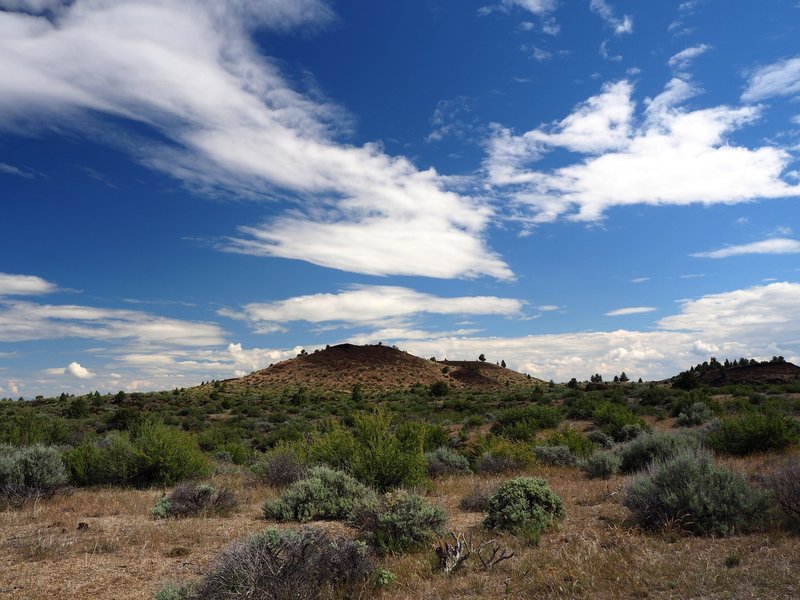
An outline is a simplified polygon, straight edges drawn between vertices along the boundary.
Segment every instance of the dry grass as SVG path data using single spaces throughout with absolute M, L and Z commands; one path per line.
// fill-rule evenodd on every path
M 608 481 L 584 479 L 575 468 L 537 468 L 533 474 L 544 477 L 564 501 L 568 513 L 560 529 L 546 533 L 538 547 L 526 546 L 508 534 L 495 537 L 517 554 L 487 573 L 471 563 L 450 577 L 437 572 L 432 550 L 387 559 L 383 564 L 397 575 L 397 581 L 378 595 L 383 599 L 538 598 L 800 598 L 800 540 L 773 527 L 758 534 L 720 539 L 687 537 L 674 532 L 647 535 L 629 524 L 627 510 L 619 503 L 628 478 L 618 476 Z M 30 508 L 0 513 L 0 598 L 150 599 L 164 582 L 201 576 L 215 555 L 231 540 L 262 530 L 266 524 L 260 517 L 263 499 L 276 493 L 234 472 L 213 482 L 234 488 L 241 505 L 231 518 L 153 520 L 148 511 L 163 492 L 159 490 L 82 490 L 38 504 L 35 513 Z M 450 516 L 449 529 L 489 538 L 480 528 L 483 515 L 459 511 L 458 502 L 477 483 L 487 487 L 505 478 L 468 476 L 441 479 L 435 483 L 429 499 L 444 506 Z M 766 458 L 726 459 L 725 463 L 755 474 Z M 343 525 L 328 523 L 323 526 L 344 533 Z M 88 523 L 88 529 L 77 529 L 80 522 Z

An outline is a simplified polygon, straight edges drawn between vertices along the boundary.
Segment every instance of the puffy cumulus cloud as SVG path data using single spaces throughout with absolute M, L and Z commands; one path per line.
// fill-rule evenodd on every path
M 77 362 L 73 361 L 67 366 L 66 371 L 70 374 L 80 379 L 85 379 L 93 377 L 93 373 L 92 373 L 86 368 L 81 365 Z
M 617 309 L 604 313 L 606 317 L 607 316 L 623 316 L 647 313 L 656 311 L 657 309 L 654 307 L 641 306 L 639 307 L 628 307 Z
M 800 358 L 800 284 L 780 282 L 773 284 L 706 296 L 683 302 L 679 313 L 659 320 L 655 331 L 638 331 L 624 330 L 523 336 L 510 338 L 466 336 L 431 337 L 427 339 L 398 339 L 392 340 L 406 350 L 420 356 L 455 359 L 473 359 L 483 352 L 492 361 L 505 360 L 510 367 L 545 379 L 566 380 L 572 377 L 585 378 L 596 372 L 609 376 L 625 371 L 631 377 L 653 379 L 667 378 L 712 355 L 734 357 L 745 355 L 763 359 L 782 354 L 794 362 Z
M 241 233 L 220 247 L 234 252 L 297 259 L 328 267 L 370 274 L 412 274 L 443 278 L 485 275 L 505 279 L 513 276 L 507 264 L 487 247 L 484 234 L 493 212 L 487 205 L 449 190 L 449 181 L 432 170 L 419 171 L 407 158 L 389 156 L 377 145 L 353 146 L 339 142 L 343 110 L 296 91 L 288 84 L 274 62 L 260 55 L 253 41 L 254 29 L 320 25 L 331 19 L 331 11 L 319 0 L 262 0 L 258 2 L 195 0 L 78 0 L 48 18 L 13 12 L 0 12 L 0 72 L 4 73 L 0 96 L 0 116 L 5 127 L 28 128 L 34 123 L 73 123 L 84 134 L 110 138 L 108 125 L 97 126 L 89 115 L 109 115 L 140 123 L 158 135 L 129 139 L 121 133 L 119 143 L 147 165 L 166 172 L 201 190 L 288 201 L 296 209 L 259 225 L 242 227 Z M 447 249 L 448 261 L 423 260 L 422 248 L 432 255 Z
M 0 273 L 0 297 L 14 295 L 39 295 L 53 293 L 59 289 L 56 285 L 37 276 Z
M 692 203 L 735 203 L 758 199 L 800 196 L 800 185 L 790 185 L 783 177 L 793 158 L 786 149 L 772 145 L 754 148 L 734 145 L 729 134 L 756 121 L 761 113 L 756 106 L 733 107 L 723 106 L 693 110 L 686 109 L 681 104 L 699 92 L 691 83 L 675 78 L 669 82 L 662 93 L 646 101 L 640 118 L 634 119 L 633 85 L 626 81 L 605 85 L 601 93 L 579 106 L 565 119 L 550 129 L 541 128 L 518 135 L 496 125 L 485 164 L 489 183 L 505 192 L 518 206 L 532 213 L 529 218 L 533 223 L 552 221 L 565 215 L 574 220 L 591 221 L 601 219 L 607 209 L 615 206 L 639 204 L 661 204 L 684 205 Z M 547 151 L 560 147 L 586 156 L 554 170 L 535 170 L 532 165 Z
M 661 329 L 690 331 L 704 334 L 707 339 L 719 344 L 716 340 L 740 340 L 755 344 L 783 343 L 788 342 L 796 344 L 798 339 L 798 324 L 800 320 L 800 283 L 778 282 L 767 285 L 705 296 L 696 300 L 683 301 L 680 314 L 661 319 L 658 324 Z
M 614 32 L 617 35 L 628 33 L 629 34 L 633 32 L 633 20 L 631 16 L 627 15 L 621 18 L 618 17 L 613 9 L 606 0 L 590 0 L 590 6 L 591 10 L 600 16 Z
M 700 44 L 700 45 L 687 48 L 675 54 L 669 58 L 668 63 L 671 68 L 679 71 L 683 71 L 687 70 L 695 59 L 705 53 L 713 47 L 706 44 Z
M 756 69 L 750 74 L 747 86 L 742 95 L 742 100 L 746 102 L 755 102 L 779 96 L 791 96 L 800 94 L 800 56 L 776 62 Z
M 372 286 L 360 285 L 335 293 L 323 293 L 296 297 L 274 302 L 248 304 L 240 311 L 223 310 L 223 315 L 246 320 L 258 327 L 276 328 L 291 322 L 302 321 L 315 324 L 334 323 L 350 326 L 378 326 L 388 323 L 404 322 L 410 318 L 424 314 L 449 315 L 496 315 L 513 316 L 521 313 L 524 304 L 520 300 L 489 296 L 440 297 L 397 286 Z
M 69 337 L 108 341 L 123 341 L 128 344 L 132 342 L 148 346 L 205 346 L 223 343 L 225 332 L 215 323 L 187 321 L 169 318 L 138 311 L 99 308 L 76 305 L 52 305 L 23 302 L 0 301 L 0 341 L 9 342 L 56 339 Z
M 717 250 L 701 252 L 692 254 L 691 256 L 717 259 L 749 254 L 783 254 L 800 253 L 800 241 L 794 239 L 784 238 L 772 238 L 745 244 L 728 246 Z

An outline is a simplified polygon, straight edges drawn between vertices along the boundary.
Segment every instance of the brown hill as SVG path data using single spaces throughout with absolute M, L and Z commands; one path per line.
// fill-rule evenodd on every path
M 256 387 L 266 387 L 276 385 L 297 385 L 343 391 L 350 391 L 355 384 L 360 384 L 364 389 L 377 390 L 404 388 L 419 384 L 428 386 L 438 381 L 445 381 L 454 388 L 476 388 L 485 389 L 537 385 L 542 381 L 494 364 L 475 361 L 437 361 L 426 360 L 390 346 L 341 344 L 285 361 L 248 375 L 238 380 L 238 384 Z
M 698 377 L 698 381 L 702 384 L 717 386 L 736 384 L 752 385 L 767 384 L 780 384 L 791 383 L 800 381 L 800 367 L 788 362 L 768 362 L 741 366 L 708 370 Z

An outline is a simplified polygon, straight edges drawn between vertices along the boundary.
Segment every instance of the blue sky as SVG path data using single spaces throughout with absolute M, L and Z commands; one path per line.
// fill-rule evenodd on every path
M 784 0 L 759 3 L 706 1 L 541 0 L 368 2 L 308 0 L 215 1 L 205 0 L 0 0 L 0 194 L 4 240 L 0 254 L 0 398 L 69 392 L 166 389 L 240 375 L 327 344 L 385 342 L 425 357 L 472 359 L 480 355 L 548 380 L 586 379 L 595 372 L 656 380 L 710 357 L 781 356 L 800 362 L 800 212 L 800 3 Z

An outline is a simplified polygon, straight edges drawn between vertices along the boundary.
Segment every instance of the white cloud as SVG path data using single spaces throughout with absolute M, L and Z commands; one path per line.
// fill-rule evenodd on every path
M 440 297 L 397 286 L 355 286 L 350 289 L 333 294 L 316 294 L 296 297 L 269 303 L 252 303 L 245 306 L 241 312 L 226 310 L 220 313 L 226 316 L 244 319 L 260 328 L 264 326 L 279 327 L 287 323 L 300 321 L 317 324 L 328 323 L 337 323 L 349 326 L 364 326 L 377 327 L 392 323 L 404 322 L 409 318 L 425 314 L 448 315 L 499 315 L 510 316 L 520 314 L 523 306 L 520 300 L 490 296 Z
M 651 278 L 649 277 L 637 277 L 639 278 L 630 279 L 631 283 L 638 284 L 646 282 L 651 280 Z
M 563 308 L 557 305 L 541 305 L 534 307 L 540 311 L 545 312 L 549 312 L 558 310 Z
M 22 169 L 9 164 L 0 162 L 0 173 L 8 174 L 30 179 L 33 178 L 33 173 L 27 170 Z
M 692 254 L 691 256 L 716 259 L 749 254 L 781 254 L 800 253 L 800 241 L 786 238 L 773 238 L 746 244 L 729 246 L 716 250 Z
M 730 139 L 731 133 L 757 120 L 761 111 L 755 106 L 735 107 L 722 106 L 693 110 L 684 109 L 681 104 L 698 90 L 684 80 L 672 79 L 660 95 L 646 101 L 642 117 L 634 122 L 635 105 L 631 97 L 633 85 L 626 81 L 605 85 L 601 93 L 580 106 L 551 131 L 539 128 L 520 135 L 496 125 L 485 164 L 491 184 L 505 188 L 511 199 L 533 211 L 533 223 L 551 221 L 565 214 L 574 220 L 591 221 L 600 219 L 606 209 L 614 206 L 638 204 L 673 205 L 726 203 L 730 204 L 758 199 L 800 196 L 800 185 L 791 185 L 781 178 L 793 158 L 787 150 L 773 145 L 751 148 L 735 145 Z M 552 147 L 563 147 L 589 156 L 552 171 L 536 171 L 530 166 Z M 587 125 L 578 130 L 568 127 L 573 123 Z
M 679 71 L 683 71 L 687 70 L 695 59 L 709 50 L 713 47 L 704 43 L 697 46 L 687 48 L 677 53 L 669 58 L 668 63 L 671 68 Z
M 0 0 L 0 8 L 11 11 L 23 11 L 38 14 L 47 11 L 55 11 L 63 7 L 67 2 L 67 0 Z
M 534 47 L 531 55 L 536 61 L 540 62 L 544 62 L 549 60 L 553 57 L 552 53 L 548 51 L 538 47 Z
M 114 309 L 106 309 L 75 305 L 50 305 L 6 300 L 0 302 L 0 341 L 9 342 L 36 340 L 59 339 L 68 337 L 108 341 L 124 340 L 128 345 L 132 342 L 149 346 L 205 346 L 223 343 L 225 333 L 217 324 L 181 320 L 163 317 L 144 312 Z
M 633 19 L 628 14 L 621 18 L 617 17 L 614 10 L 606 0 L 591 0 L 590 5 L 591 10 L 599 15 L 613 30 L 616 35 L 627 34 L 633 33 Z
M 59 289 L 56 285 L 37 276 L 0 273 L 0 297 L 14 295 L 39 295 L 53 293 Z
M 607 316 L 622 316 L 647 313 L 652 312 L 658 310 L 654 307 L 641 306 L 639 307 L 627 307 L 614 310 L 604 313 L 606 317 Z
M 62 367 L 58 368 L 54 368 L 44 369 L 44 374 L 50 376 L 56 376 L 65 374 L 66 370 L 66 368 Z
M 93 377 L 93 373 L 78 363 L 74 361 L 67 366 L 66 370 L 72 375 L 80 379 L 85 379 Z
M 618 62 L 622 60 L 622 56 L 618 54 L 614 55 L 611 54 L 608 48 L 608 41 L 604 40 L 599 47 L 599 53 L 601 56 L 603 58 L 610 61 Z
M 294 203 L 295 209 L 260 225 L 240 228 L 242 235 L 221 246 L 230 251 L 303 260 L 328 267 L 371 274 L 408 274 L 447 278 L 486 275 L 503 279 L 513 277 L 507 265 L 487 247 L 484 234 L 493 212 L 484 202 L 449 191 L 449 181 L 431 169 L 420 171 L 406 158 L 388 156 L 379 145 L 352 146 L 335 141 L 341 132 L 342 110 L 291 89 L 274 63 L 259 54 L 252 40 L 253 29 L 280 29 L 325 23 L 333 17 L 329 8 L 319 0 L 266 0 L 259 2 L 214 2 L 207 0 L 88 0 L 70 4 L 50 19 L 12 12 L 0 12 L 0 71 L 4 76 L 0 94 L 0 117 L 5 127 L 28 128 L 34 123 L 71 123 L 83 134 L 114 140 L 148 166 L 164 171 L 198 189 L 260 199 L 280 198 Z M 159 136 L 131 139 L 96 122 L 98 113 L 139 122 Z M 448 261 L 421 260 L 425 246 L 431 256 L 447 249 Z M 548 3 L 522 2 L 531 10 Z
M 17 381 L 13 380 L 9 380 L 8 383 L 10 393 L 15 395 L 19 394 L 19 384 Z
M 800 57 L 795 57 L 764 66 L 753 71 L 750 75 L 747 87 L 742 95 L 742 100 L 746 102 L 755 102 L 778 96 L 786 96 L 800 94 Z
M 555 10 L 557 4 L 556 0 L 502 0 L 501 5 L 500 6 L 506 9 L 517 7 L 528 11 L 539 16 L 545 15 Z

